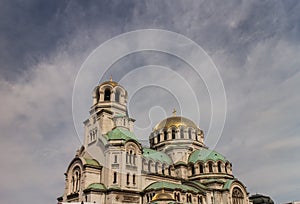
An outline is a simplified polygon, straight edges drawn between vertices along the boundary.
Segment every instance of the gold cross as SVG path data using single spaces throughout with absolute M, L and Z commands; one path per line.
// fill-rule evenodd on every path
M 177 111 L 176 110 L 174 107 L 172 114 L 173 112 L 173 116 L 176 116 Z

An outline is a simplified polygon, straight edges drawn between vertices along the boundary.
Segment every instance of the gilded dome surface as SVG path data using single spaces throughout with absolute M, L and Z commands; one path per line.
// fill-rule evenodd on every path
M 154 131 L 156 130 L 165 129 L 163 128 L 167 129 L 171 127 L 175 127 L 177 128 L 181 126 L 190 127 L 194 128 L 195 129 L 199 129 L 195 123 L 189 119 L 186 118 L 181 116 L 173 116 L 165 119 L 160 122 L 154 127 Z
M 117 86 L 119 84 L 117 82 L 110 80 L 111 81 L 106 81 L 100 84 L 102 85 L 99 86 L 106 85 L 107 84 L 112 86 L 113 87 Z
M 151 201 L 175 201 L 175 200 L 169 193 L 165 193 L 164 191 L 160 193 L 158 193 L 156 194 Z

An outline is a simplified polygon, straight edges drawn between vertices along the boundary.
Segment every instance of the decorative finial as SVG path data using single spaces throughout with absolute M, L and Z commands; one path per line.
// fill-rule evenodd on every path
M 112 75 L 110 75 L 110 81 L 112 81 Z
M 176 110 L 174 107 L 172 114 L 173 112 L 173 116 L 176 116 L 177 111 Z

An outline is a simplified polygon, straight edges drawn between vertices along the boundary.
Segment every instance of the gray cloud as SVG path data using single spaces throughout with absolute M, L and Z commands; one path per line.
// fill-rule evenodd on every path
M 251 193 L 265 193 L 275 198 L 278 203 L 298 199 L 300 177 L 298 173 L 299 169 L 299 111 L 297 107 L 299 103 L 299 28 L 300 17 L 298 13 L 300 5 L 297 1 L 233 1 L 225 3 L 213 1 L 176 1 L 167 1 L 158 3 L 154 1 L 133 1 L 129 2 L 105 1 L 100 3 L 76 1 L 51 1 L 46 4 L 35 1 L 1 2 L 0 35 L 1 63 L 0 92 L 1 98 L 0 115 L 1 143 L 0 142 L 2 168 L 1 181 L 6 184 L 0 187 L 1 200 L 6 203 L 28 202 L 41 203 L 52 203 L 64 190 L 64 170 L 80 144 L 73 126 L 71 107 L 72 90 L 76 74 L 81 64 L 91 51 L 104 41 L 124 32 L 144 28 L 163 28 L 184 34 L 202 46 L 215 61 L 224 82 L 228 103 L 228 113 L 225 129 L 216 149 L 232 160 L 236 176 L 244 181 Z M 200 106 L 201 116 L 200 126 L 206 131 L 208 126 L 209 102 L 205 88 L 189 68 L 169 57 L 157 54 L 141 53 L 134 57 L 125 59 L 111 68 L 104 78 L 111 74 L 118 79 L 136 67 L 154 62 L 171 67 L 190 82 L 193 89 L 199 89 L 199 98 L 203 100 Z M 145 98 L 148 92 L 139 92 L 133 101 L 140 103 L 130 105 L 134 117 L 143 124 L 148 124 L 150 120 L 154 121 L 163 116 L 160 109 L 155 108 L 149 113 L 148 109 L 158 104 L 154 102 L 143 103 L 138 100 Z M 163 107 L 167 115 L 173 107 L 179 106 L 163 92 L 160 92 L 163 100 L 159 106 Z M 171 85 L 177 82 L 170 80 Z M 189 94 L 183 91 L 182 96 Z

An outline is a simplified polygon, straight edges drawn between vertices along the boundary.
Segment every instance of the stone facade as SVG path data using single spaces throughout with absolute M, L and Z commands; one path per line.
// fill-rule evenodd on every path
M 69 165 L 65 174 L 65 190 L 63 196 L 57 199 L 61 202 L 85 202 L 113 204 L 130 203 L 145 204 L 157 199 L 158 204 L 160 198 L 170 197 L 170 203 L 217 204 L 249 204 L 248 194 L 244 185 L 232 175 L 232 164 L 221 154 L 206 147 L 204 143 L 204 133 L 193 121 L 183 117 L 174 115 L 163 120 L 155 126 L 149 137 L 150 148 L 143 147 L 133 132 L 134 120 L 127 115 L 127 91 L 115 81 L 108 81 L 96 86 L 93 92 L 93 104 L 90 110 L 90 116 L 85 122 L 84 144 L 77 152 L 75 157 Z M 164 199 L 161 203 L 169 203 Z

